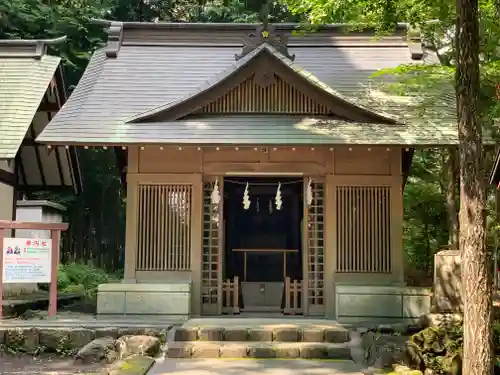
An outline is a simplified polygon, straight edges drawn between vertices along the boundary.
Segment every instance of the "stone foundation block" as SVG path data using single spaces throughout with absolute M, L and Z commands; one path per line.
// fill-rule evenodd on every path
M 300 358 L 311 359 L 322 359 L 327 358 L 328 353 L 326 347 L 322 345 L 308 345 L 300 348 Z
M 0 328 L 0 345 L 5 344 L 5 338 L 8 330 L 4 328 Z
M 112 327 L 106 327 L 104 328 L 97 328 L 95 331 L 95 338 L 112 337 L 110 338 L 117 339 L 119 336 L 119 332 L 118 328 Z
M 223 358 L 244 358 L 248 356 L 248 346 L 244 344 L 229 343 L 225 343 L 220 349 L 220 357 Z
M 249 332 L 245 329 L 226 329 L 224 333 L 224 340 L 227 341 L 247 341 L 248 333 Z
M 320 329 L 306 328 L 304 328 L 301 333 L 301 340 L 304 342 L 323 342 L 324 340 L 324 330 Z
M 167 349 L 166 355 L 170 358 L 190 358 L 192 354 L 193 346 L 192 344 L 188 343 L 177 343 L 173 342 L 175 343 L 169 343 Z
M 14 328 L 12 329 L 8 329 L 5 333 L 5 345 L 12 348 L 28 353 L 34 353 L 37 351 L 39 344 L 39 331 L 35 328 L 26 329 L 18 328 Z
M 203 328 L 198 331 L 198 340 L 203 341 L 222 341 L 223 339 L 223 334 L 224 332 L 222 328 Z
M 327 356 L 329 359 L 348 360 L 352 360 L 351 352 L 350 348 L 346 345 L 341 345 L 343 346 L 331 346 L 327 348 Z
M 40 329 L 39 340 L 40 345 L 44 345 L 49 352 L 57 352 L 61 350 L 69 349 L 69 336 L 70 330 L 58 328 L 59 329 Z
M 272 330 L 260 329 L 250 329 L 248 332 L 248 340 L 251 341 L 256 341 L 265 342 L 272 341 L 273 337 L 273 332 Z
M 72 349 L 79 349 L 81 348 L 90 342 L 94 340 L 95 335 L 93 330 L 82 328 L 76 328 L 69 331 L 69 336 L 68 347 Z
M 299 340 L 299 333 L 297 329 L 291 328 L 279 328 L 274 330 L 273 336 L 273 340 L 275 341 L 282 342 L 298 342 Z
M 324 340 L 325 342 L 334 343 L 341 343 L 348 342 L 350 339 L 348 330 L 341 328 L 333 328 L 331 329 L 326 329 L 324 333 Z
M 174 339 L 176 341 L 182 342 L 191 341 L 196 341 L 198 338 L 198 330 L 193 328 L 178 328 L 175 330 Z
M 254 345 L 249 347 L 248 352 L 248 357 L 253 358 L 276 358 L 276 353 L 275 348 L 269 345 Z
M 275 352 L 276 358 L 299 358 L 300 356 L 300 350 L 298 346 L 289 346 L 283 345 L 285 346 L 281 346 L 275 347 Z
M 192 351 L 191 356 L 193 358 L 219 358 L 220 354 L 220 346 L 219 344 L 211 343 L 198 343 L 192 347 Z

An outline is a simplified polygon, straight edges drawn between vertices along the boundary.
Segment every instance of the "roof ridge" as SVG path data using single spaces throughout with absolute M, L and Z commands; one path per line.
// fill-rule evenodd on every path
M 92 19 L 92 23 L 108 27 L 114 24 L 119 24 L 126 28 L 150 28 L 185 29 L 211 28 L 218 29 L 228 29 L 253 30 L 262 24 L 261 22 L 247 23 L 235 23 L 193 22 L 162 22 L 164 21 L 155 22 L 118 21 L 102 19 Z M 356 29 L 363 28 L 360 30 L 374 30 L 374 28 L 361 24 L 356 24 L 338 23 L 315 25 L 309 25 L 298 23 L 287 23 L 283 22 L 273 23 L 268 23 L 280 30 L 293 30 L 301 26 L 305 26 L 310 27 L 316 30 L 338 30 L 356 28 Z M 396 23 L 396 30 L 407 30 L 411 29 L 408 23 Z
M 26 57 L 39 59 L 46 54 L 48 46 L 59 44 L 65 42 L 67 38 L 65 35 L 58 38 L 48 39 L 0 39 L 0 57 L 4 58 L 7 57 Z

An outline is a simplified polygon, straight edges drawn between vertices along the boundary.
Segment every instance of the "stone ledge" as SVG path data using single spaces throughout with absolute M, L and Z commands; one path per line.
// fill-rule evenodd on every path
M 181 327 L 175 330 L 175 342 L 198 341 L 244 342 L 277 342 L 332 343 L 345 343 L 350 340 L 349 331 L 343 327 L 319 329 L 320 328 L 290 328 L 286 327 L 280 328 L 263 328 L 255 329 L 211 327 L 195 327 L 185 328 Z
M 205 342 L 195 341 L 193 342 L 177 342 L 169 343 L 167 349 L 167 357 L 172 358 L 299 358 L 322 359 L 352 360 L 351 355 L 351 347 L 347 344 L 313 343 L 265 342 Z

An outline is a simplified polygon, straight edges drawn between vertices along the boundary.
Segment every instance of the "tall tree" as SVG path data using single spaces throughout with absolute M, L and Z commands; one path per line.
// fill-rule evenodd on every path
M 491 375 L 493 371 L 493 359 L 491 345 L 492 334 L 491 327 L 492 295 L 489 273 L 489 259 L 485 241 L 486 223 L 486 195 L 483 166 L 482 129 L 479 112 L 480 79 L 479 72 L 479 48 L 480 44 L 479 33 L 478 0 L 457 0 L 456 39 L 456 87 L 460 165 L 460 247 L 462 259 L 462 277 L 464 301 L 464 332 L 463 375 Z

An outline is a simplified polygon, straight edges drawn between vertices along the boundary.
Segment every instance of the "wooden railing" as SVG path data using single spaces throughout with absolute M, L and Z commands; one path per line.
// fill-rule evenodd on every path
M 239 301 L 239 279 L 236 275 L 233 280 L 229 279 L 225 280 L 222 285 L 223 291 L 223 297 L 222 314 L 240 314 Z
M 303 289 L 303 282 L 300 280 L 295 280 L 291 281 L 290 277 L 285 277 L 285 305 L 283 313 L 292 315 L 301 314 L 302 312 L 302 306 L 301 301 Z

